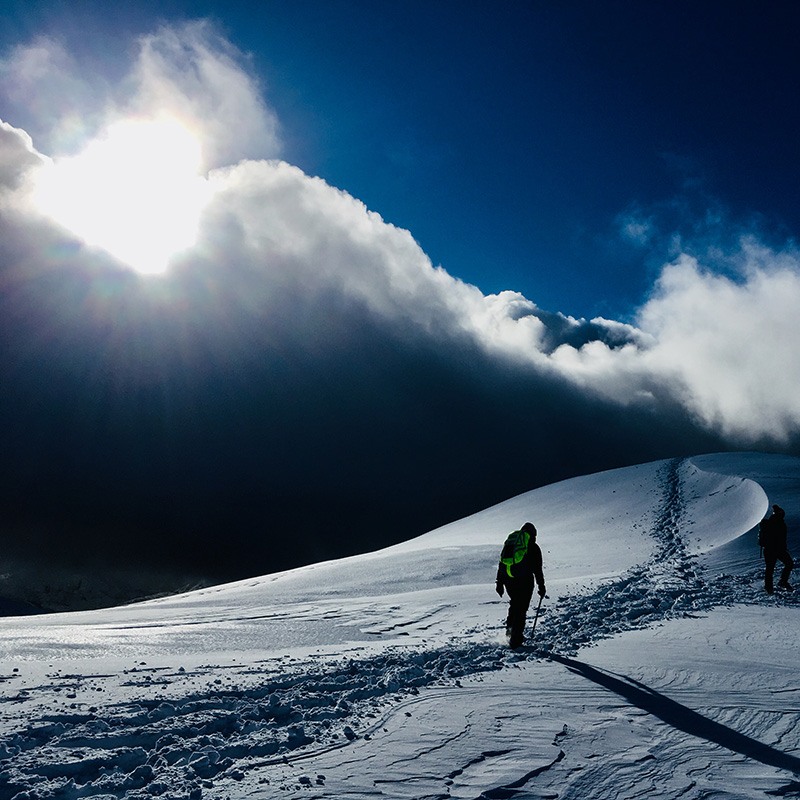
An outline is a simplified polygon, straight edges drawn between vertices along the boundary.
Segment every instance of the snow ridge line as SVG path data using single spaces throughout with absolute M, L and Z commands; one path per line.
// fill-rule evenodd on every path
M 682 616 L 710 606 L 703 600 L 704 584 L 695 558 L 689 555 L 681 535 L 685 514 L 681 475 L 685 462 L 681 459 L 672 459 L 661 468 L 659 476 L 662 489 L 663 501 L 650 526 L 650 534 L 657 542 L 657 549 L 645 563 L 635 566 L 619 578 L 599 586 L 592 593 L 560 597 L 557 606 L 548 610 L 546 623 L 533 648 L 536 655 L 545 655 L 551 651 L 572 656 L 582 647 L 624 631 L 643 627 L 668 618 Z
M 800 606 L 800 593 L 766 596 L 763 589 L 763 566 L 756 567 L 744 576 L 722 574 L 709 579 L 695 556 L 690 555 L 680 531 L 685 524 L 686 510 L 683 494 L 682 472 L 690 467 L 688 459 L 674 459 L 665 463 L 660 472 L 663 501 L 650 528 L 650 533 L 660 546 L 645 564 L 635 566 L 620 578 L 598 587 L 591 594 L 560 597 L 556 607 L 548 609 L 546 621 L 530 652 L 532 657 L 545 656 L 553 652 L 574 656 L 580 648 L 628 630 L 645 627 L 670 619 L 692 616 L 719 606 L 731 606 L 738 603 Z M 754 560 L 757 553 L 754 540 Z

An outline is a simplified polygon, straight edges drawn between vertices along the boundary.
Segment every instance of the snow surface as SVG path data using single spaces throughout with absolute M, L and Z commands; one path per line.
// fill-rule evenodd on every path
M 800 680 L 797 669 L 800 596 L 764 594 L 754 527 L 774 501 L 786 508 L 792 548 L 800 507 L 800 459 L 756 454 L 722 454 L 664 461 L 577 478 L 533 491 L 386 550 L 138 604 L 99 611 L 3 619 L 0 640 L 0 798 L 234 798 L 701 798 L 800 797 Z M 528 519 L 538 526 L 548 591 L 531 645 L 511 652 L 503 640 L 504 603 L 493 591 L 498 552 L 506 534 Z

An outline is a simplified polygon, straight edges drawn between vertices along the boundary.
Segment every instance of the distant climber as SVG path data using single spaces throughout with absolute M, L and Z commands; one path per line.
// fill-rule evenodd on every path
M 546 593 L 543 571 L 542 553 L 536 542 L 537 530 L 532 523 L 526 522 L 520 529 L 509 534 L 504 544 L 498 567 L 496 581 L 496 592 L 502 597 L 507 590 L 510 603 L 506 624 L 506 630 L 511 648 L 517 648 L 523 644 L 526 618 L 533 592 L 535 580 L 540 598 L 544 597 Z
M 794 564 L 793 560 L 787 549 L 787 529 L 784 510 L 779 505 L 773 505 L 771 515 L 759 524 L 759 544 L 763 549 L 763 555 L 765 563 L 765 589 L 768 594 L 774 594 L 773 575 L 777 560 L 781 561 L 784 566 L 777 586 L 790 592 L 793 588 L 788 580 Z

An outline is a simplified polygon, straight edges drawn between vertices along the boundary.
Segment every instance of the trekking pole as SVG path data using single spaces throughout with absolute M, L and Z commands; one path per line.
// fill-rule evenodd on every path
M 535 634 L 535 630 L 539 615 L 541 606 L 542 605 L 543 595 L 539 595 L 539 600 L 536 611 L 531 633 L 531 640 Z

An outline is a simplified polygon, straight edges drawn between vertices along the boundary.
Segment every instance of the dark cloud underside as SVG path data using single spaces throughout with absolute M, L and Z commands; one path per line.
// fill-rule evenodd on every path
M 62 270 L 16 285 L 2 297 L 4 386 L 1 411 L 6 424 L 0 485 L 7 529 L 19 531 L 10 545 L 19 555 L 77 563 L 129 562 L 203 575 L 212 580 L 235 578 L 370 549 L 398 541 L 525 490 L 572 474 L 676 453 L 719 448 L 720 442 L 683 421 L 677 408 L 653 414 L 590 401 L 562 383 L 493 360 L 468 341 L 433 342 L 393 330 L 356 303 L 331 294 L 305 298 L 290 290 L 279 290 L 260 308 L 230 307 L 227 325 L 206 324 L 215 317 L 203 301 L 190 301 L 178 312 L 172 302 L 157 303 L 126 273 Z M 199 277 L 174 280 L 173 293 L 199 296 L 187 287 Z

